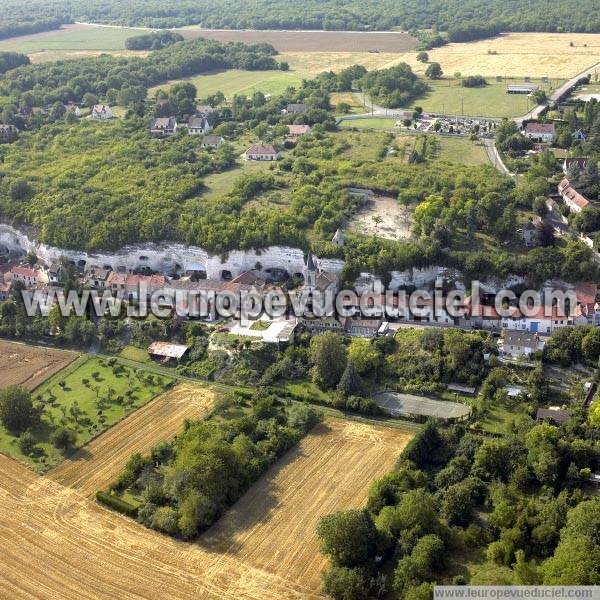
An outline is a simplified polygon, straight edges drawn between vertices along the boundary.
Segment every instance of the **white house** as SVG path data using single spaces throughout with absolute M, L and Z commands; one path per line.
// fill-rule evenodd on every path
M 113 118 L 113 113 L 111 109 L 108 105 L 93 105 L 91 114 L 91 118 L 97 120 L 105 120 Z
M 530 122 L 527 125 L 524 132 L 525 137 L 536 141 L 551 142 L 556 138 L 556 132 L 554 124 Z
M 499 342 L 499 347 L 500 355 L 512 358 L 531 358 L 540 347 L 539 337 L 535 334 L 527 332 L 513 331 L 505 330 Z
M 150 127 L 150 133 L 153 135 L 162 137 L 174 135 L 177 131 L 178 124 L 174 116 L 169 117 L 161 117 L 152 119 Z
M 245 160 L 268 161 L 272 161 L 279 160 L 281 156 L 281 152 L 279 148 L 271 144 L 258 143 L 251 146 L 245 153 Z
M 558 191 L 563 200 L 572 212 L 578 213 L 591 203 L 588 200 L 574 188 L 571 185 L 569 179 L 565 178 L 558 184 Z
M 217 148 L 223 144 L 225 140 L 222 136 L 214 135 L 207 135 L 202 139 L 201 146 L 203 148 Z
M 191 116 L 188 121 L 188 135 L 203 135 L 209 132 L 212 128 L 207 118 L 203 116 Z

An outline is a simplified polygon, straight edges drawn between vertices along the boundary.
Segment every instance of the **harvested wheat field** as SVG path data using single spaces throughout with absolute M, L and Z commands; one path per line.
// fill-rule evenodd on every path
M 202 598 L 206 599 L 315 600 L 320 598 L 320 572 L 325 562 L 319 553 L 315 530 L 319 517 L 337 510 L 364 505 L 368 483 L 390 469 L 411 435 L 396 430 L 334 420 L 318 426 L 263 477 L 224 517 L 195 544 L 180 542 L 142 527 L 134 521 L 99 506 L 91 499 L 46 477 L 38 476 L 16 461 L 0 455 L 0 583 L 1 597 L 16 599 L 57 600 L 115 598 L 122 600 Z
M 204 387 L 190 384 L 181 384 L 156 398 L 93 440 L 81 449 L 73 456 L 48 473 L 49 477 L 62 484 L 76 489 L 86 495 L 93 496 L 96 491 L 107 488 L 109 484 L 117 478 L 131 455 L 138 452 L 142 454 L 148 453 L 157 443 L 178 433 L 185 418 L 196 419 L 207 415 L 214 408 L 215 392 Z
M 134 521 L 101 507 L 75 490 L 65 487 L 46 477 L 38 476 L 16 461 L 0 454 L 0 546 L 2 550 L 0 561 L 0 598 L 15 600 L 82 600 L 115 598 L 121 600 L 175 600 L 193 598 L 208 600 L 302 600 L 319 598 L 318 594 L 244 563 L 233 557 L 210 553 L 195 545 L 177 541 L 142 527 Z
M 430 61 L 439 62 L 445 74 L 450 76 L 459 71 L 463 76 L 478 74 L 491 77 L 495 76 L 512 77 L 545 77 L 567 79 L 597 63 L 600 55 L 600 34 L 566 33 L 510 33 L 492 38 L 469 43 L 452 43 L 428 52 Z M 428 65 L 417 62 L 415 53 L 405 55 L 402 59 L 409 63 L 418 72 L 422 73 Z
M 78 353 L 36 346 L 30 346 L 19 343 L 0 341 L 0 389 L 13 385 L 21 385 L 31 390 L 68 365 L 78 357 Z
M 364 506 L 369 485 L 372 480 L 391 470 L 400 452 L 413 435 L 398 430 L 339 420 L 329 420 L 318 426 L 294 449 L 268 471 L 199 541 L 204 547 L 289 580 L 298 582 L 317 593 L 320 585 L 320 574 L 326 562 L 319 550 L 316 528 L 319 518 L 339 510 Z

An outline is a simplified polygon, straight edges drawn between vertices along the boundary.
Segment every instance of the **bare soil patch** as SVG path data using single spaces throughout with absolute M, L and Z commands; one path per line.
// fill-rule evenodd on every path
M 86 495 L 93 496 L 96 491 L 107 488 L 110 483 L 116 479 L 133 453 L 147 454 L 158 442 L 176 435 L 181 429 L 184 419 L 197 419 L 207 415 L 213 409 L 215 398 L 215 391 L 199 386 L 190 384 L 181 384 L 156 398 L 93 440 L 81 449 L 73 456 L 48 473 L 49 477 L 66 486 L 74 488 Z
M 271 44 L 280 52 L 370 52 L 402 53 L 407 52 L 415 48 L 418 42 L 414 37 L 407 33 L 401 32 L 360 32 L 338 31 L 302 31 L 268 30 L 229 30 L 197 29 L 190 28 L 177 31 L 189 39 L 200 37 L 226 42 L 240 42 L 251 44 L 264 42 Z
M 369 201 L 355 216 L 350 223 L 350 228 L 360 232 L 366 235 L 375 235 L 382 238 L 395 240 L 402 239 L 408 239 L 411 235 L 411 210 L 401 205 L 396 198 L 384 196 L 372 196 Z M 380 217 L 381 223 L 376 223 L 373 217 Z
M 4 341 L 0 340 L 0 389 L 15 385 L 21 385 L 31 390 L 68 365 L 78 357 L 78 353 L 42 347 Z

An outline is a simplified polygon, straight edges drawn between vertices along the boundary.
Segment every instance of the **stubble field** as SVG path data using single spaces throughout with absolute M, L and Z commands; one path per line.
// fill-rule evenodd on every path
M 108 598 L 139 599 L 199 597 L 207 599 L 314 599 L 321 598 L 319 572 L 326 563 L 318 551 L 315 526 L 320 516 L 339 510 L 363 505 L 369 482 L 392 468 L 398 455 L 411 435 L 397 430 L 333 420 L 316 427 L 301 443 L 265 474 L 221 520 L 194 544 L 183 543 L 143 528 L 133 521 L 99 506 L 76 490 L 65 487 L 49 478 L 36 475 L 17 462 L 0 455 L 0 541 L 3 551 L 0 587 L 11 599 L 32 598 L 40 600 Z
M 78 355 L 74 352 L 65 351 L 49 348 L 29 346 L 24 344 L 0 341 L 0 389 L 13 385 L 20 385 L 32 390 L 76 359 Z

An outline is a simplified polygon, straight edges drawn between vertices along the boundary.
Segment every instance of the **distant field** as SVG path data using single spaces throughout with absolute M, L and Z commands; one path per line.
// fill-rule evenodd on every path
M 475 116 L 502 117 L 512 117 L 522 115 L 532 108 L 532 102 L 526 95 L 506 94 L 506 82 L 496 83 L 494 78 L 488 78 L 488 86 L 481 88 L 465 88 L 460 85 L 460 81 L 452 79 L 435 81 L 428 81 L 431 91 L 424 96 L 414 101 L 410 107 L 421 106 L 425 112 Z M 550 88 L 538 81 L 531 81 L 543 89 Z M 559 84 L 554 80 L 551 85 L 555 89 Z
M 547 77 L 567 79 L 600 61 L 600 34 L 560 33 L 510 33 L 493 38 L 465 44 L 451 44 L 429 51 L 430 61 L 439 62 L 447 75 L 453 75 L 456 71 L 466 75 L 480 74 L 487 76 L 497 75 L 519 77 Z M 415 53 L 410 53 L 401 58 L 407 62 L 418 72 L 423 73 L 427 66 L 417 62 Z
M 282 52 L 276 59 L 288 62 L 291 68 L 310 76 L 314 76 L 324 71 L 331 71 L 338 72 L 345 68 L 357 64 L 362 65 L 369 70 L 385 68 L 401 62 L 405 54 L 385 52 L 378 53 L 360 52 L 348 52 L 303 51 L 299 52 Z
M 271 44 L 280 52 L 362 52 L 403 53 L 414 49 L 417 45 L 417 40 L 409 34 L 400 32 L 359 32 L 337 31 L 318 31 L 244 30 L 221 30 L 195 29 L 190 27 L 179 31 L 187 38 L 202 37 L 227 42 L 240 42 L 251 44 L 264 42 Z
M 60 30 L 50 31 L 7 39 L 0 42 L 0 50 L 7 51 L 15 51 L 27 54 L 43 52 L 72 51 L 102 51 L 125 50 L 125 39 L 140 34 L 138 30 L 90 26 L 73 24 L 63 26 Z
M 344 120 L 340 122 L 339 126 L 344 129 L 350 128 L 367 129 L 394 130 L 397 119 L 389 118 L 377 117 L 371 117 L 356 119 Z
M 303 79 L 300 75 L 291 71 L 255 71 L 229 70 L 195 77 L 184 80 L 195 84 L 200 98 L 221 91 L 229 98 L 237 94 L 244 94 L 250 97 L 256 90 L 268 94 L 281 94 L 288 86 L 298 86 Z M 165 89 L 182 80 L 173 80 L 149 89 L 149 96 L 154 95 L 158 89 Z
M 0 389 L 13 385 L 21 385 L 31 390 L 62 369 L 78 357 L 77 353 L 36 346 L 30 346 L 23 344 L 0 341 Z

